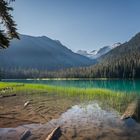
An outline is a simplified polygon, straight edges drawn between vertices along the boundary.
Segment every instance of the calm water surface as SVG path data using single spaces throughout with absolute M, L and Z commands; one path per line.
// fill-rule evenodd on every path
M 87 88 L 97 88 L 110 89 L 110 90 L 126 92 L 132 93 L 137 92 L 135 93 L 140 93 L 140 80 L 3 80 L 6 81 L 17 82 L 28 83 L 32 83 L 43 84 L 59 86 L 70 87 Z
M 100 102 L 95 101 L 85 102 L 83 101 L 82 103 L 75 101 L 74 103 L 68 99 L 58 98 L 55 94 L 55 96 L 51 95 L 50 97 L 48 93 L 42 95 L 42 99 L 40 94 L 37 94 L 37 97 L 31 96 L 31 104 L 25 109 L 23 109 L 23 105 L 26 101 L 30 99 L 28 94 L 26 99 L 19 98 L 20 96 L 2 99 L 0 103 L 1 110 L 8 109 L 12 106 L 11 112 L 16 113 L 18 117 L 21 115 L 25 117 L 34 118 L 33 121 L 40 116 L 35 116 L 33 111 L 34 111 L 40 114 L 41 113 L 47 118 L 50 114 L 51 120 L 43 124 L 38 123 L 34 124 L 21 125 L 15 128 L 0 128 L 0 140 L 10 139 L 13 140 L 19 140 L 22 136 L 25 131 L 30 130 L 31 134 L 28 139 L 31 140 L 37 139 L 42 140 L 46 139 L 47 135 L 57 126 L 60 126 L 62 135 L 60 136 L 59 140 L 73 139 L 76 140 L 94 140 L 92 139 L 101 140 L 140 140 L 140 134 L 139 136 L 140 129 L 140 125 L 134 120 L 130 118 L 125 121 L 120 120 L 121 114 L 111 108 L 103 108 L 100 106 Z M 68 87 L 89 88 L 100 88 L 131 93 L 140 93 L 140 80 L 3 80 L 8 82 L 31 83 L 44 84 L 51 85 Z M 57 119 L 53 116 L 57 113 L 59 113 Z M 12 99 L 10 98 L 15 98 L 18 100 Z M 68 106 L 68 101 L 70 102 Z M 67 105 L 66 109 L 64 107 Z M 62 114 L 62 110 L 64 111 Z M 20 113 L 23 112 L 23 114 Z
M 0 138 L 3 140 L 9 139 L 14 140 L 19 140 L 22 136 L 23 132 L 29 130 L 30 130 L 31 135 L 26 139 L 33 140 L 37 139 L 40 140 L 45 140 L 47 136 L 56 126 L 60 126 L 62 131 L 58 133 L 60 134 L 55 140 L 67 140 L 75 139 L 73 140 L 128 140 L 139 140 L 140 138 L 139 131 L 140 133 L 140 125 L 138 124 L 133 120 L 131 118 L 125 121 L 120 120 L 120 117 L 118 113 L 112 110 L 112 111 L 105 110 L 101 108 L 97 102 L 92 102 L 94 103 L 86 104 L 81 104 L 73 106 L 65 112 L 57 119 L 52 120 L 45 124 L 32 124 L 19 126 L 16 128 L 0 128 Z

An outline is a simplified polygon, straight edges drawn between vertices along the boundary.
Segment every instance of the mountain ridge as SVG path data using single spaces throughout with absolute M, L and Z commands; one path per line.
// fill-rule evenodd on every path
M 119 42 L 117 43 L 116 43 L 110 46 L 106 46 L 99 48 L 101 49 L 90 51 L 92 52 L 88 52 L 85 50 L 78 50 L 77 53 L 81 55 L 85 56 L 91 59 L 97 59 L 110 51 L 115 48 L 121 45 L 121 43 Z
M 72 78 L 70 77 L 79 78 L 110 78 L 129 79 L 140 78 L 140 33 L 138 33 L 128 41 L 113 49 L 107 53 L 102 56 L 98 59 L 96 64 L 91 66 L 78 68 L 68 69 L 65 70 L 65 74 L 63 70 L 61 71 L 50 73 L 48 74 L 52 77 L 59 77 L 65 78 L 63 77 Z
M 89 59 L 85 57 L 80 55 L 73 52 L 61 43 L 60 41 L 51 39 L 45 36 L 41 36 L 37 37 L 26 35 L 20 35 L 20 40 L 15 39 L 11 41 L 10 46 L 9 48 L 4 50 L 0 50 L 0 59 L 3 61 L 0 63 L 0 67 L 9 69 L 10 68 L 21 68 L 25 69 L 30 68 L 44 70 L 54 70 L 67 68 L 72 67 L 87 66 L 95 63 Z

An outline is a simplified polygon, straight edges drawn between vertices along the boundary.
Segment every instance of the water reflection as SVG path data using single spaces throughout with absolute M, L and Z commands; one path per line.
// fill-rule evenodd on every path
M 38 139 L 42 140 L 45 139 L 52 129 L 56 127 L 56 126 L 60 126 L 61 127 L 62 135 L 60 138 L 60 140 L 72 139 L 81 140 L 87 139 L 92 140 L 92 139 L 101 140 L 107 139 L 108 140 L 125 140 L 127 139 L 132 140 L 136 140 L 140 139 L 140 135 L 139 134 L 140 130 L 140 126 L 135 121 L 131 120 L 131 119 L 125 122 L 120 120 L 120 117 L 118 113 L 114 111 L 106 110 L 102 109 L 97 102 L 92 102 L 94 103 L 76 105 L 69 109 L 64 113 L 57 119 L 51 121 L 46 124 L 42 125 L 43 124 L 35 124 L 20 126 L 16 128 L 10 128 L 0 129 L 0 138 L 4 140 L 6 137 L 16 140 L 15 138 L 20 138 L 23 133 L 23 131 L 28 130 L 26 129 L 30 130 L 32 135 L 28 138 L 29 140 Z

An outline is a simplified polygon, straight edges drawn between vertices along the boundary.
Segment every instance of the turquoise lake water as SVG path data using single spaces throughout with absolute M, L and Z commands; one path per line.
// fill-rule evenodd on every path
M 50 85 L 62 86 L 66 87 L 70 87 L 87 88 L 97 88 L 108 89 L 116 91 L 120 91 L 132 93 L 140 93 L 140 80 L 3 80 L 5 81 L 12 82 L 29 83 L 45 84 Z

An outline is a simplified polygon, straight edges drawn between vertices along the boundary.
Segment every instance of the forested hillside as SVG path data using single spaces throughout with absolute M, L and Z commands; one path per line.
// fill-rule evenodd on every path
M 78 77 L 97 78 L 140 78 L 140 33 L 138 33 L 129 41 L 113 49 L 108 53 L 98 59 L 98 64 L 94 65 L 95 66 L 86 67 L 78 69 L 70 69 L 64 72 L 61 71 L 59 75 L 60 76 L 66 75 L 63 77 Z M 57 74 L 58 76 L 58 73 Z M 69 74 L 66 74 L 67 73 Z
M 48 78 L 49 77 L 54 78 L 58 78 L 62 77 L 67 78 L 140 78 L 140 33 L 137 34 L 137 35 L 133 37 L 130 41 L 126 42 L 123 44 L 115 48 L 105 55 L 99 58 L 98 60 L 98 64 L 86 67 L 75 68 L 71 68 L 57 71 L 42 71 L 35 69 L 15 69 L 11 71 L 7 71 L 1 70 L 2 76 L 2 77 L 7 78 L 11 77 L 20 78 L 39 78 L 37 77 L 44 78 Z M 8 75 L 6 74 L 7 72 L 8 74 Z
M 61 42 L 57 40 L 53 40 L 45 36 L 37 37 L 25 35 L 20 35 L 20 40 L 15 39 L 11 41 L 10 46 L 9 48 L 0 50 L 0 58 L 1 62 L 0 63 L 0 67 L 1 69 L 12 70 L 19 69 L 24 70 L 24 69 L 28 70 L 29 69 L 48 70 L 55 70 L 73 67 L 86 66 L 90 66 L 88 65 L 94 64 L 94 60 L 90 60 L 89 58 L 82 56 L 73 52 L 62 44 Z

